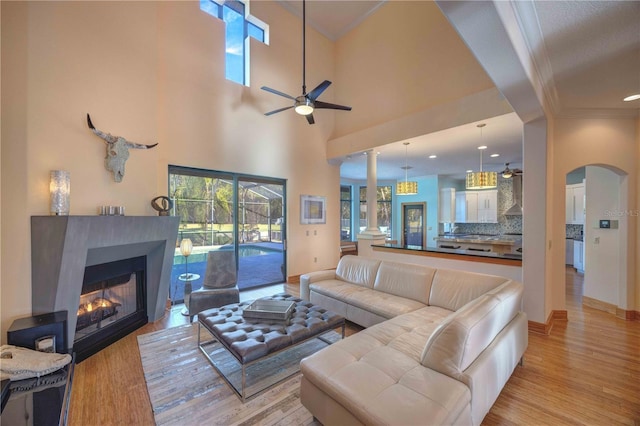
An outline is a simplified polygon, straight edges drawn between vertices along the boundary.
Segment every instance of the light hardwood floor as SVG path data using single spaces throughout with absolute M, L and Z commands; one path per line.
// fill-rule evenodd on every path
M 568 322 L 556 322 L 548 336 L 530 332 L 524 365 L 517 368 L 482 425 L 510 425 L 517 424 L 554 425 L 567 424 L 612 425 L 622 424 L 640 426 L 640 322 L 621 320 L 610 314 L 582 306 L 582 276 L 567 268 L 567 298 Z M 153 425 L 153 417 L 142 370 L 136 336 L 142 334 L 187 323 L 188 319 L 180 314 L 180 306 L 174 306 L 162 320 L 147 325 L 77 365 L 72 394 L 69 424 L 73 426 L 98 425 Z M 299 287 L 295 284 L 273 286 L 250 292 L 242 292 L 241 300 L 250 299 L 283 291 L 298 295 Z M 358 327 L 350 327 L 348 335 L 358 331 Z

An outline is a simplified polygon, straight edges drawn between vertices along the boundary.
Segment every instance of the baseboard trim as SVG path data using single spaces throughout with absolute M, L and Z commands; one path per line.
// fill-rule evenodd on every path
M 585 296 L 583 296 L 583 305 L 584 305 L 597 310 L 603 311 L 616 316 L 618 318 L 628 321 L 640 321 L 640 312 L 632 310 L 626 310 L 618 307 L 614 304 L 609 303 Z
M 295 275 L 293 276 L 288 276 L 287 279 L 287 283 L 292 284 L 299 284 L 301 275 Z
M 528 321 L 528 331 L 548 335 L 549 335 L 555 321 L 568 321 L 568 315 L 566 310 L 554 310 L 550 312 L 550 313 L 545 323 L 543 323 L 532 321 Z
M 586 306 L 615 315 L 617 315 L 618 309 L 616 305 L 596 299 L 585 296 L 582 297 L 584 307 Z
M 616 308 L 616 317 L 623 319 L 627 321 L 640 321 L 640 312 L 631 310 L 625 310 L 620 308 Z

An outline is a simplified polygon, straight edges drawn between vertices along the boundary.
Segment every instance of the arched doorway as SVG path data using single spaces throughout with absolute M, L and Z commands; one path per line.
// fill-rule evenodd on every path
M 629 210 L 627 197 L 628 175 L 618 168 L 602 164 L 591 164 L 567 173 L 567 182 L 565 194 L 566 210 L 566 226 L 567 238 L 575 238 L 575 268 L 584 274 L 582 304 L 620 316 L 625 317 L 627 311 L 631 312 L 633 282 L 628 275 L 629 255 L 628 221 L 633 212 Z M 582 191 L 579 179 L 582 173 Z

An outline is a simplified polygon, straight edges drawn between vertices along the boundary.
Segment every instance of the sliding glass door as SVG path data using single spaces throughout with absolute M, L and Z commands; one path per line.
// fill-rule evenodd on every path
M 237 183 L 237 213 L 237 237 L 239 254 L 239 266 L 238 273 L 240 289 L 249 288 L 286 281 L 284 236 L 285 224 L 284 204 L 285 184 L 283 180 L 239 176 Z
M 173 268 L 170 297 L 177 302 L 183 301 L 185 277 L 189 278 L 193 290 L 201 288 L 205 275 L 208 251 L 217 250 L 233 250 L 236 254 L 239 288 L 244 289 L 286 281 L 285 226 L 285 181 L 280 179 L 242 175 L 234 173 L 169 166 L 169 193 L 173 206 L 171 214 L 181 217 Z M 194 246 L 189 256 L 184 256 L 180 249 L 181 242 L 188 238 Z

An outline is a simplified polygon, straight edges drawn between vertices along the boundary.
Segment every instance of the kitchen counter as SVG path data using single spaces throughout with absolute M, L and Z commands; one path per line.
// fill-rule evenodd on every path
M 511 246 L 522 240 L 521 237 L 510 236 L 506 235 L 500 236 L 495 235 L 465 234 L 458 235 L 452 234 L 454 235 L 441 235 L 433 239 L 440 241 L 472 243 L 484 244 L 507 245 Z
M 392 251 L 407 254 L 462 260 L 475 262 L 492 263 L 507 265 L 521 266 L 522 262 L 522 255 L 500 252 L 487 252 L 471 251 L 459 249 L 436 248 L 417 246 L 403 246 L 395 244 L 387 244 L 383 245 L 372 245 L 373 251 Z
M 434 238 L 438 243 L 438 247 L 442 249 L 461 249 L 465 250 L 491 252 L 501 254 L 514 253 L 517 248 L 521 247 L 522 243 L 522 237 L 513 235 L 493 235 L 471 234 L 451 234 L 447 235 L 441 235 Z

